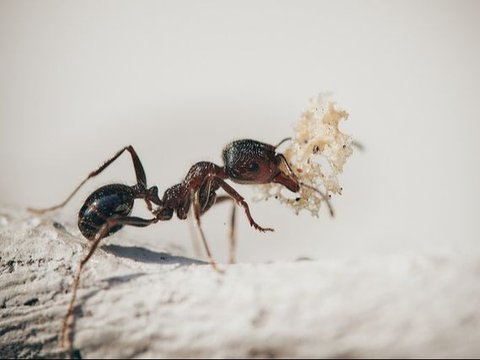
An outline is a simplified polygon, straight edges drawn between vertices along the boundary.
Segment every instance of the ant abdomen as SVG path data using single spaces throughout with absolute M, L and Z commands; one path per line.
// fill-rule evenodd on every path
M 112 184 L 101 187 L 91 194 L 86 200 L 79 212 L 78 219 L 78 226 L 82 234 L 89 240 L 93 240 L 100 229 L 108 220 L 118 216 L 122 217 L 127 216 L 131 213 L 133 207 L 135 195 L 133 189 L 127 185 L 119 184 Z M 116 232 L 122 228 L 124 224 L 116 224 L 109 229 L 108 236 Z

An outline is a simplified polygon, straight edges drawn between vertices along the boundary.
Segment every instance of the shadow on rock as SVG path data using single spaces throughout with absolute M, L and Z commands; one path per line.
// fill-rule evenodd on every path
M 140 247 L 134 246 L 123 246 L 111 244 L 102 246 L 102 250 L 119 257 L 125 258 L 144 263 L 167 264 L 189 265 L 196 264 L 207 264 L 206 262 L 185 257 L 172 255 L 164 252 L 157 252 Z
M 109 286 L 111 286 L 128 282 L 137 278 L 138 278 L 148 274 L 145 273 L 134 273 L 136 274 L 132 274 L 120 276 L 116 276 L 110 277 L 104 280 L 105 281 L 107 282 Z

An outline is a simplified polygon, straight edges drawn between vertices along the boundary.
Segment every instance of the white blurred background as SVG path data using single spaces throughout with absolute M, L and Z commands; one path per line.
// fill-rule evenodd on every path
M 239 261 L 268 261 L 291 260 L 299 257 L 326 258 L 410 252 L 479 252 L 479 190 L 480 2 L 472 1 L 155 1 L 0 1 L 0 204 L 43 207 L 59 203 L 87 174 L 123 146 L 133 144 L 144 165 L 150 185 L 157 184 L 161 192 L 181 180 L 194 162 L 206 159 L 221 164 L 221 149 L 233 139 L 252 138 L 273 144 L 292 133 L 291 126 L 314 94 L 331 90 L 337 103 L 351 114 L 343 129 L 364 144 L 366 151 L 352 155 L 341 178 L 344 194 L 332 199 L 337 215 L 332 221 L 324 210 L 318 220 L 305 213 L 298 216 L 277 202 L 251 203 L 252 214 L 259 224 L 277 229 L 275 233 L 261 234 L 250 228 L 241 210 L 238 217 Z M 144 229 L 129 228 L 108 241 L 161 249 L 175 244 L 192 256 L 188 223 L 176 219 Z M 87 186 L 65 209 L 54 216 L 72 225 L 86 195 L 101 185 L 113 182 L 134 183 L 134 173 L 129 156 L 125 156 Z M 218 261 L 227 260 L 226 225 L 229 207 L 221 204 L 204 216 L 203 225 Z M 249 200 L 254 193 L 248 186 L 234 185 Z

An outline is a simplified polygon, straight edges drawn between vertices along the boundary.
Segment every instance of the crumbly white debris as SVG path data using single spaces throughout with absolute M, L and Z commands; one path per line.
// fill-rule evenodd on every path
M 300 182 L 314 187 L 321 191 L 325 196 L 305 186 L 301 186 L 299 193 L 294 194 L 280 184 L 271 183 L 258 186 L 258 193 L 257 200 L 266 200 L 272 197 L 289 206 L 298 214 L 303 209 L 308 210 L 314 216 L 318 216 L 322 203 L 326 203 L 325 197 L 331 198 L 331 194 L 341 194 L 342 188 L 339 183 L 338 176 L 342 171 L 347 158 L 352 154 L 352 138 L 339 130 L 339 123 L 348 118 L 348 113 L 337 106 L 334 102 L 329 99 L 329 94 L 323 93 L 311 99 L 309 106 L 294 126 L 294 135 L 283 153 Z

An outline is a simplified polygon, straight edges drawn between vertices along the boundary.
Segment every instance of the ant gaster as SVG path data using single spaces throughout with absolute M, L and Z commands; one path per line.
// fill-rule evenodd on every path
M 223 149 L 223 167 L 210 162 L 198 162 L 191 167 L 183 181 L 167 189 L 160 200 L 157 186 L 148 187 L 144 168 L 133 146 L 125 146 L 96 170 L 90 173 L 61 204 L 47 209 L 29 209 L 37 213 L 43 213 L 63 207 L 88 180 L 98 175 L 126 151 L 130 153 L 135 171 L 137 184 L 130 186 L 119 184 L 111 184 L 100 187 L 87 198 L 78 215 L 78 225 L 82 234 L 91 241 L 90 250 L 80 263 L 74 280 L 72 296 L 67 313 L 64 318 L 61 339 L 62 347 L 68 340 L 70 350 L 73 344 L 67 337 L 70 317 L 72 316 L 78 287 L 82 270 L 95 251 L 102 239 L 118 231 L 125 225 L 144 227 L 160 221 L 170 220 L 175 212 L 179 219 L 186 219 L 191 208 L 193 210 L 194 218 L 210 263 L 215 270 L 219 271 L 209 249 L 200 224 L 200 216 L 211 208 L 214 204 L 227 200 L 232 200 L 243 208 L 251 226 L 260 231 L 274 231 L 270 228 L 265 228 L 256 223 L 244 198 L 232 187 L 225 180 L 243 184 L 254 184 L 279 183 L 293 192 L 298 192 L 301 186 L 306 186 L 320 193 L 326 201 L 332 216 L 333 212 L 327 198 L 318 190 L 298 180 L 284 156 L 284 155 L 275 151 L 288 137 L 275 146 L 249 139 L 233 141 Z M 153 217 L 145 218 L 131 216 L 135 199 L 143 199 Z M 232 213 L 231 224 L 231 248 L 235 242 L 233 238 L 234 213 Z M 216 192 L 221 188 L 226 192 L 227 196 L 217 196 Z

